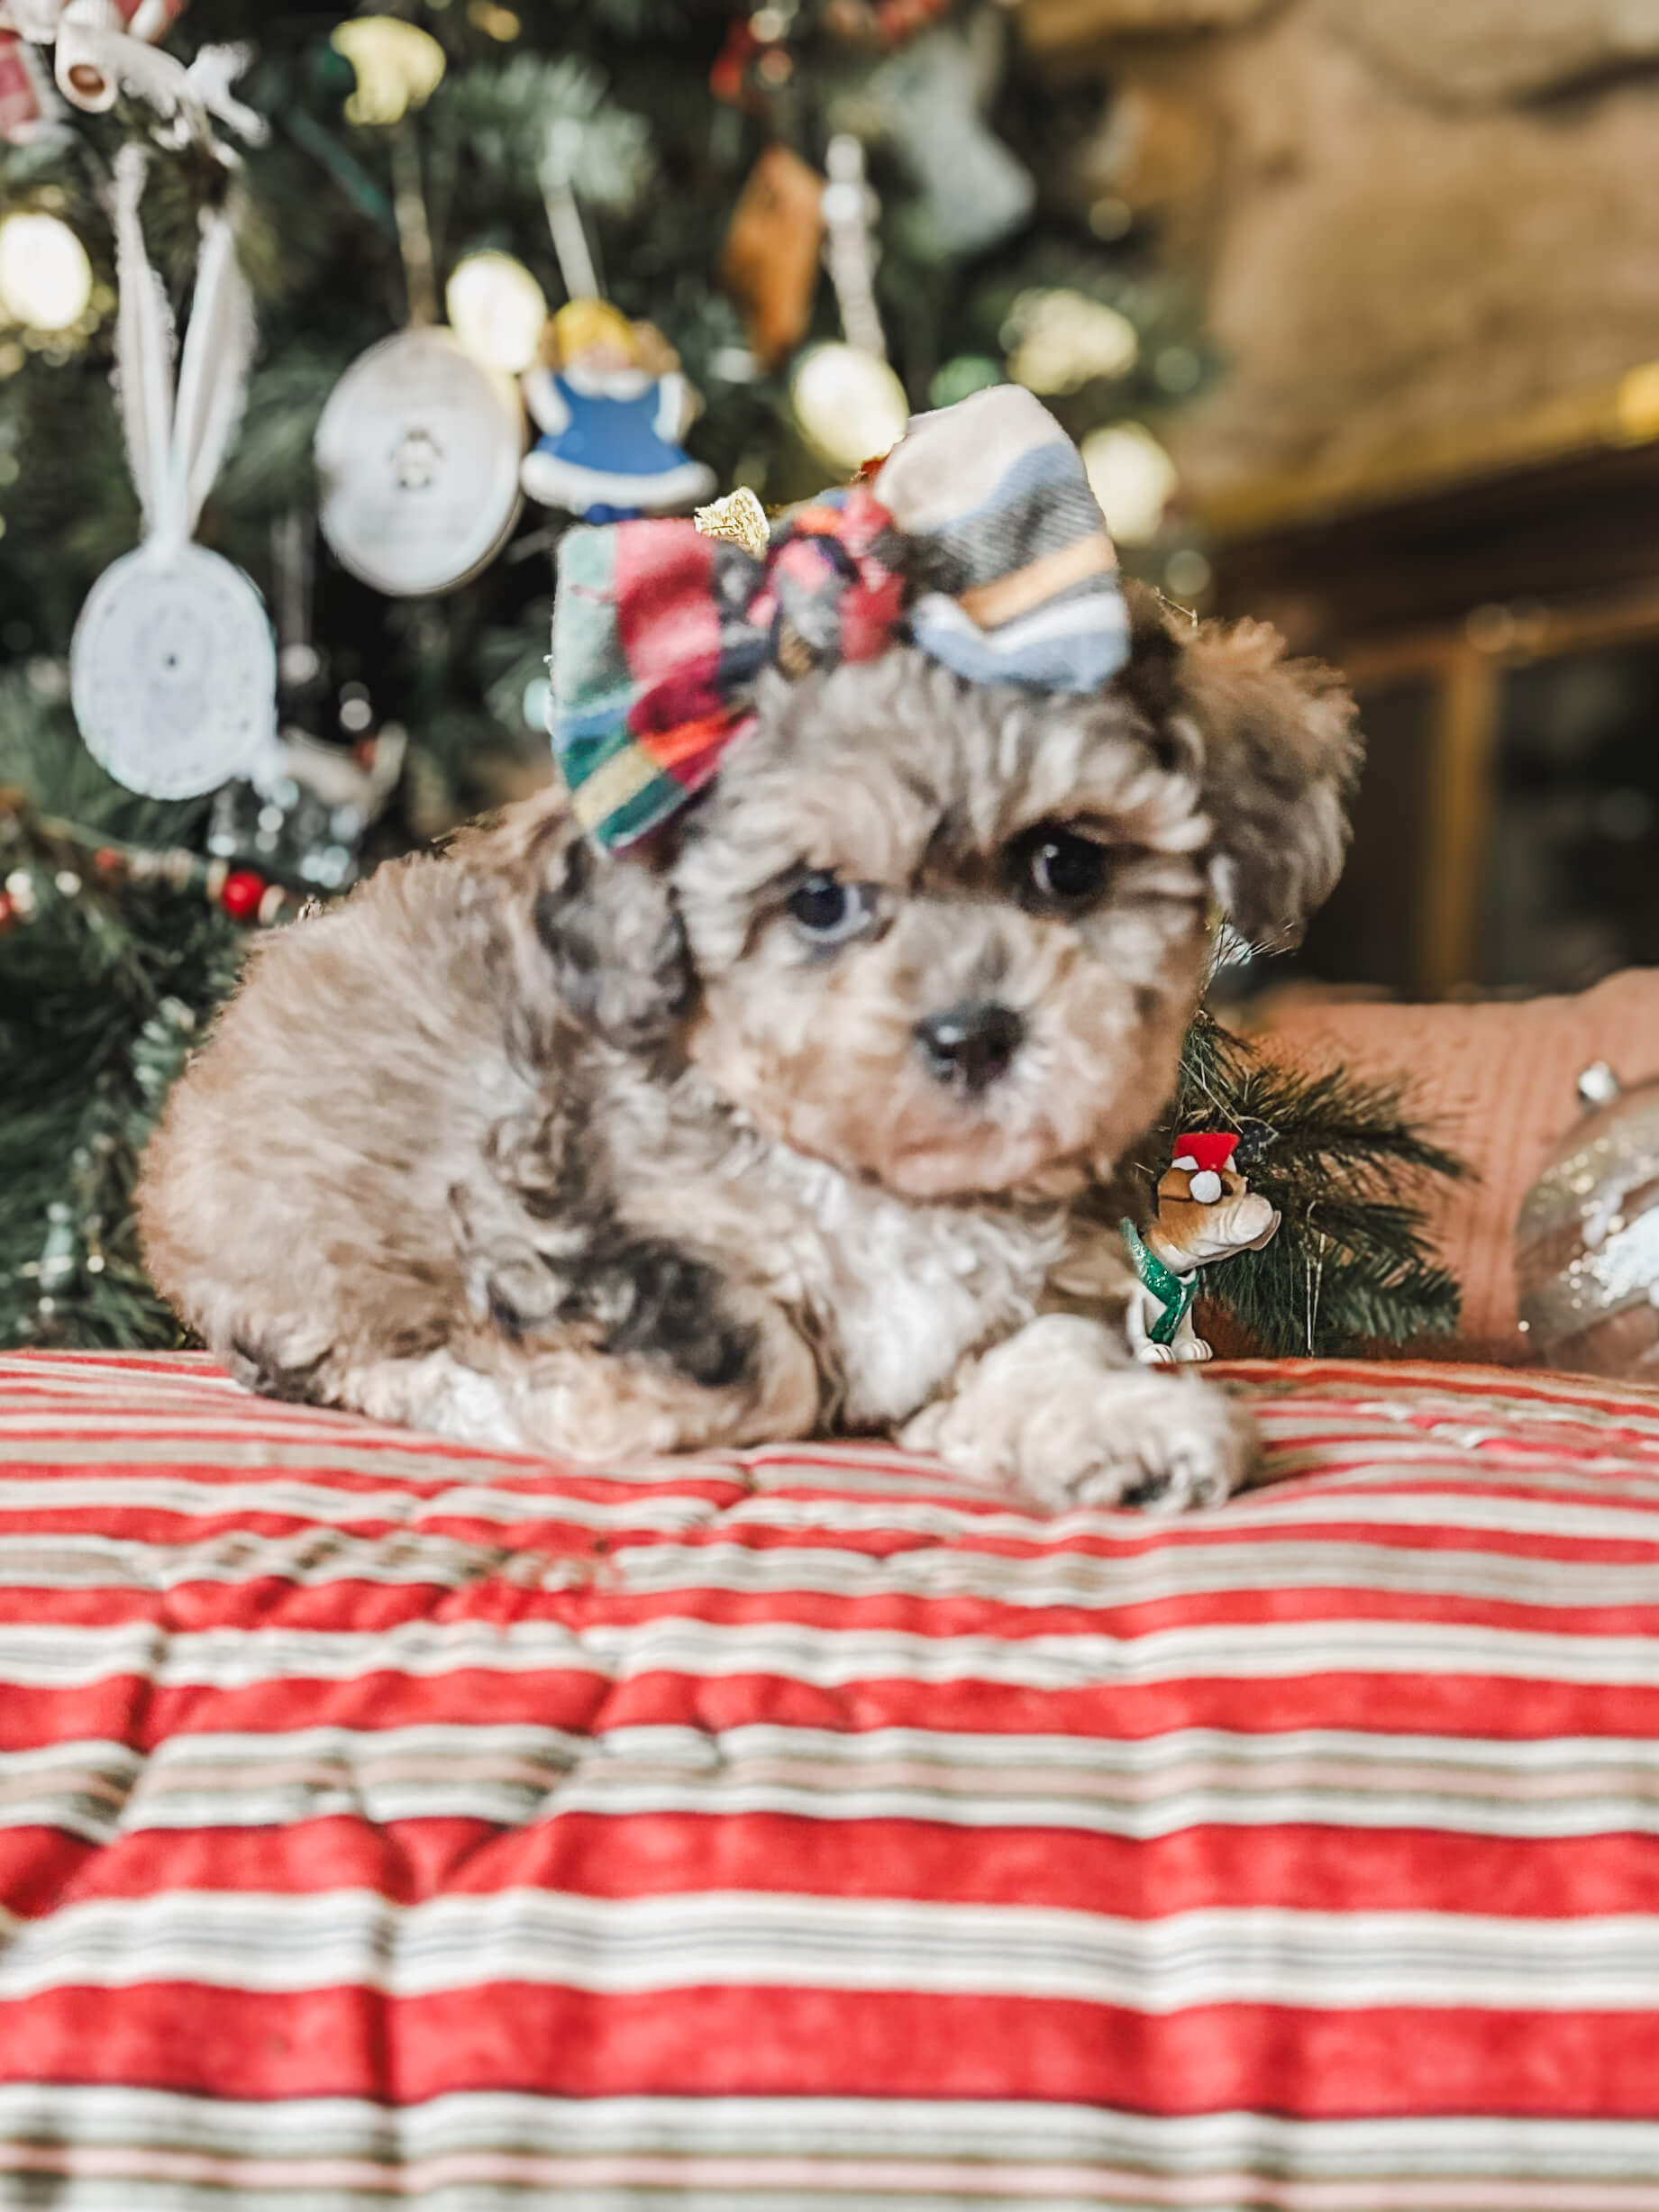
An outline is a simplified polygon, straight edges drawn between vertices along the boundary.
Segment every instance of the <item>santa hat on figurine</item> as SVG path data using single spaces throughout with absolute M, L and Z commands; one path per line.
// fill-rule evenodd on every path
M 1240 1141 L 1235 1133 L 1209 1132 L 1184 1133 L 1178 1138 L 1171 1163 L 1173 1168 L 1189 1171 L 1191 1177 L 1190 1197 L 1201 1203 L 1213 1203 L 1222 1196 L 1222 1175 L 1230 1165 Z

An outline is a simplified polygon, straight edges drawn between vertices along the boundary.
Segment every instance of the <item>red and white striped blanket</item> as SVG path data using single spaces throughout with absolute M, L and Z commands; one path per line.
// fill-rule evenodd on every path
M 1484 1370 L 1299 1363 L 1232 1370 L 1261 1411 L 1273 1481 L 1217 1512 L 1168 1524 L 1098 1509 L 1035 1519 L 887 1448 L 780 1447 L 587 1476 L 245 1397 L 201 1359 L 0 1357 L 0 2203 L 130 2212 L 153 2207 L 1282 2207 L 1285 2212 L 1659 2212 L 1659 1394 Z

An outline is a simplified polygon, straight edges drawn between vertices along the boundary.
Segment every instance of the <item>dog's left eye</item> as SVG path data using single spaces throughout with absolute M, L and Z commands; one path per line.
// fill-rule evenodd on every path
M 799 933 L 817 945 L 837 945 L 858 936 L 868 927 L 875 913 L 875 893 L 870 886 L 844 884 L 830 872 L 815 872 L 799 884 L 788 901 L 787 909 Z
M 1024 905 L 1047 912 L 1076 912 L 1097 901 L 1106 887 L 1109 855 L 1098 842 L 1056 825 L 1041 825 L 1019 839 L 1010 850 L 1009 857 L 1014 886 Z

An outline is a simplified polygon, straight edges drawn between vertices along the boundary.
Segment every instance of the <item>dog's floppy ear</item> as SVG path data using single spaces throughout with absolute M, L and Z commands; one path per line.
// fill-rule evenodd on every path
M 513 926 L 525 1002 L 519 1011 L 533 1022 L 545 979 L 561 1008 L 597 1035 L 627 1051 L 647 1051 L 670 1038 L 690 1008 L 695 986 L 685 937 L 665 871 L 644 857 L 601 855 L 589 845 L 572 819 L 563 791 L 549 788 L 456 841 L 459 854 L 506 891 L 510 911 L 524 921 Z
M 1203 797 L 1214 827 L 1212 878 L 1218 900 L 1237 935 L 1263 949 L 1281 949 L 1299 942 L 1306 924 L 1335 886 L 1349 839 L 1346 807 L 1363 753 L 1353 700 L 1342 678 L 1318 662 L 1290 660 L 1278 632 L 1262 623 L 1170 624 L 1179 657 L 1174 673 L 1180 704 L 1199 728 L 1204 748 Z
M 579 834 L 566 838 L 533 907 L 536 931 L 553 965 L 555 986 L 567 1008 L 594 1032 L 626 1050 L 645 1049 L 665 1041 L 688 1013 L 692 998 L 692 977 L 685 936 L 666 876 L 639 858 L 600 855 Z

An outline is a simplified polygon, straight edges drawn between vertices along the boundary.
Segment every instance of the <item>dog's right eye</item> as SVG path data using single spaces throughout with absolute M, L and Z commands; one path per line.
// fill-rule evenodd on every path
M 807 877 L 798 885 L 787 902 L 787 910 L 800 934 L 821 946 L 840 944 L 860 935 L 869 925 L 874 915 L 875 897 L 871 886 L 844 884 L 831 873 L 820 871 Z
M 1081 914 L 1098 901 L 1108 888 L 1110 856 L 1099 843 L 1061 824 L 1040 824 L 1019 837 L 1008 850 L 1006 863 L 1016 895 L 1029 911 L 1060 915 Z

